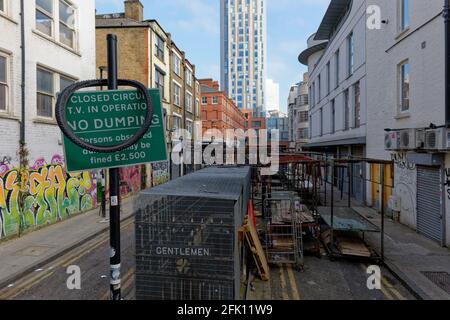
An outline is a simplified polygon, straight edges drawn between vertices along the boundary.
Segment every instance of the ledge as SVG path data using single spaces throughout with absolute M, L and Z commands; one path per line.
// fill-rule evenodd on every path
M 395 116 L 394 119 L 399 120 L 411 117 L 411 116 L 410 112 L 403 112 L 405 113 L 400 113 Z
M 34 123 L 41 124 L 52 125 L 57 126 L 57 123 L 55 119 L 46 118 L 36 117 L 37 118 L 33 118 L 32 122 Z
M 2 112 L 0 112 L 0 119 L 3 119 L 16 121 L 20 122 L 20 118 L 16 116 L 12 115 L 8 113 Z
M 1 17 L 17 25 L 19 24 L 18 21 L 17 21 L 8 15 L 2 12 L 0 12 L 0 17 Z
M 35 29 L 34 30 L 33 28 L 32 33 L 40 37 L 41 38 L 46 40 L 58 46 L 79 57 L 83 56 L 81 54 L 81 53 L 72 48 L 69 47 L 55 40 L 54 38 L 50 37 Z

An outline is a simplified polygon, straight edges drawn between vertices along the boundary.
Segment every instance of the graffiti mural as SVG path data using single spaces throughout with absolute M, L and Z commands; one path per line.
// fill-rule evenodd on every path
M 54 156 L 50 164 L 46 164 L 45 159 L 38 159 L 33 166 L 26 170 L 13 169 L 3 170 L 0 174 L 0 238 L 8 237 L 32 228 L 54 223 L 63 220 L 72 215 L 92 209 L 96 206 L 96 182 L 92 174 L 88 172 L 69 174 L 64 171 L 62 157 Z
M 405 153 L 393 153 L 392 157 L 395 166 L 394 169 L 395 174 L 394 183 L 395 186 L 394 193 L 401 198 L 401 209 L 400 221 L 405 224 L 415 229 L 417 220 L 416 211 L 417 185 L 417 175 L 416 166 L 408 161 Z
M 140 166 L 134 166 L 130 167 L 120 168 L 120 193 L 123 198 L 129 195 L 140 191 L 141 187 L 141 171 Z
M 162 161 L 164 162 L 153 163 L 152 166 L 152 185 L 155 186 L 166 183 L 170 180 L 169 165 L 167 161 Z

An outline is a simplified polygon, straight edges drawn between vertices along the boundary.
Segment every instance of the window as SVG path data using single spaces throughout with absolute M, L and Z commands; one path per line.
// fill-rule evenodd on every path
M 334 134 L 335 132 L 335 100 L 333 100 L 335 99 L 331 100 L 331 134 Z
M 336 66 L 335 71 L 335 87 L 337 88 L 339 86 L 340 82 L 340 52 L 338 49 L 335 55 L 335 62 Z
M 199 104 L 200 104 L 198 99 L 196 99 L 195 108 L 195 115 L 199 115 L 200 113 L 200 109 Z
M 163 61 L 164 59 L 164 46 L 165 44 L 163 39 L 158 35 L 156 35 L 156 39 L 155 48 L 156 55 L 159 59 Z
M 400 112 L 405 112 L 409 111 L 410 107 L 410 66 L 408 61 L 407 61 L 399 65 L 399 91 L 400 89 L 399 96 L 399 106 Z
M 174 87 L 173 85 L 174 90 L 173 95 L 174 103 L 176 106 L 180 106 L 181 89 L 182 88 L 178 85 L 174 83 Z
M 360 111 L 361 107 L 360 92 L 360 84 L 358 81 L 354 86 L 354 126 L 355 128 L 359 128 L 361 123 L 361 118 Z
M 46 70 L 39 68 L 37 70 L 37 115 L 41 117 L 53 118 L 53 111 L 54 89 L 54 74 Z
M 177 130 L 181 128 L 181 117 L 176 115 L 174 115 L 173 118 L 173 129 Z
M 400 22 L 399 26 L 400 28 L 400 32 L 406 30 L 409 26 L 409 0 L 400 0 Z
M 329 94 L 331 90 L 331 86 L 330 71 L 330 62 L 328 62 L 326 66 L 327 78 L 327 95 Z
M 36 28 L 41 32 L 49 36 L 53 36 L 53 0 L 36 0 Z
M 72 48 L 74 47 L 75 32 L 74 9 L 64 1 L 59 0 L 59 18 L 60 22 L 59 27 L 59 34 L 60 42 Z
M 8 106 L 8 73 L 7 71 L 8 61 L 6 57 L 0 55 L 0 111 L 6 111 Z
M 187 92 L 186 93 L 186 110 L 191 113 L 192 113 L 193 109 L 193 99 L 191 94 Z
M 320 111 L 320 136 L 323 136 L 324 131 L 323 130 L 323 108 L 321 108 Z
M 319 73 L 318 80 L 318 102 L 320 103 L 322 97 L 321 82 L 321 76 Z
M 298 133 L 299 139 L 308 139 L 309 135 L 309 129 L 307 128 L 302 128 L 301 130 L 300 128 Z
M 176 75 L 181 76 L 181 62 L 179 57 L 175 54 L 174 53 L 173 64 L 173 68 Z
M 218 104 L 218 97 L 217 96 L 213 96 L 212 101 L 213 104 Z
M 202 105 L 204 105 L 208 104 L 208 98 L 204 96 L 203 98 L 202 96 Z
M 0 11 L 4 13 L 6 11 L 5 4 L 5 0 L 0 0 Z
M 349 130 L 349 116 L 350 111 L 349 100 L 349 91 L 348 89 L 344 91 L 344 130 Z
M 164 75 L 162 72 L 157 69 L 155 71 L 155 86 L 160 89 L 160 94 L 163 99 L 165 98 L 165 90 L 164 81 L 165 83 Z
M 308 111 L 303 111 L 299 113 L 300 122 L 299 120 L 299 122 L 303 123 L 308 122 L 308 115 L 309 115 Z
M 188 69 L 186 67 L 185 74 L 186 84 L 192 87 L 192 72 Z
M 188 132 L 192 135 L 193 131 L 193 124 L 192 122 L 188 120 L 187 122 L 186 120 L 186 128 Z
M 61 92 L 66 88 L 76 82 L 72 79 L 64 76 L 60 76 L 60 87 L 59 92 Z
M 354 70 L 354 36 L 353 31 L 349 36 L 347 40 L 348 44 L 348 74 L 349 76 L 353 74 Z

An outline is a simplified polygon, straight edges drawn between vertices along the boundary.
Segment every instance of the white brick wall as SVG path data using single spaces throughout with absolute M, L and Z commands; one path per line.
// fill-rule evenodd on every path
M 384 150 L 384 129 L 421 128 L 428 127 L 431 122 L 438 126 L 445 124 L 444 91 L 444 22 L 442 16 L 443 1 L 410 0 L 410 28 L 405 34 L 400 35 L 398 29 L 399 18 L 397 5 L 397 1 L 387 0 L 369 0 L 367 4 L 380 6 L 383 20 L 388 20 L 388 24 L 382 24 L 381 30 L 367 30 L 367 80 L 369 87 L 367 91 L 368 111 L 367 138 L 367 157 L 391 159 L 391 153 Z M 417 169 L 407 170 L 395 164 L 394 173 L 395 188 L 394 194 L 400 196 L 402 203 L 401 222 L 413 228 L 417 227 L 417 193 L 422 191 L 417 190 Z M 398 117 L 398 66 L 404 59 L 409 59 L 411 80 L 410 91 L 410 112 L 404 117 Z M 446 199 L 446 244 L 450 246 L 450 201 L 443 187 L 442 199 Z M 446 155 L 446 168 L 450 168 L 450 156 Z
M 35 28 L 35 3 L 31 0 L 25 2 L 26 71 L 26 141 L 30 154 L 29 158 L 31 166 L 39 157 L 49 161 L 54 154 L 63 154 L 62 147 L 59 143 L 61 139 L 60 131 L 55 122 L 47 124 L 37 122 L 36 109 L 36 69 L 37 65 L 45 66 L 51 70 L 69 76 L 78 80 L 94 79 L 96 71 L 95 60 L 95 0 L 71 0 L 77 9 L 76 22 L 78 33 L 78 48 L 74 51 L 68 50 L 57 44 L 57 40 L 51 41 L 40 35 Z M 12 62 L 11 67 L 12 78 L 11 83 L 11 108 L 7 118 L 0 116 L 0 133 L 2 138 L 0 144 L 0 157 L 5 156 L 12 157 L 16 166 L 18 160 L 16 156 L 19 143 L 19 123 L 21 111 L 21 68 L 20 27 L 20 1 L 7 0 L 9 5 L 8 19 L 0 16 L 0 31 L 9 37 L 0 37 L 0 51 L 10 53 Z M 59 3 L 55 0 L 55 9 Z

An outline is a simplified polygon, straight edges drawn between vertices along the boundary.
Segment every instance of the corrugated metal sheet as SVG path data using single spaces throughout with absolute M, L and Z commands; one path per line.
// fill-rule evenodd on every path
M 441 172 L 440 168 L 417 166 L 417 228 L 418 232 L 438 242 L 442 243 L 442 195 Z

